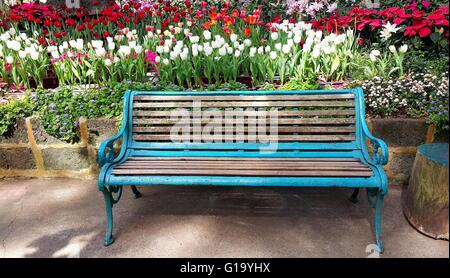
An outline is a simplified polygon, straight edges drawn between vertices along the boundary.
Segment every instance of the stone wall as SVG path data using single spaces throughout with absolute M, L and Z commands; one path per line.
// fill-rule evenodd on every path
M 12 135 L 8 138 L 0 137 L 0 177 L 22 176 L 33 177 L 61 177 L 94 178 L 98 175 L 98 167 L 96 160 L 98 146 L 102 141 L 116 133 L 116 120 L 103 118 L 97 119 L 80 119 L 79 127 L 81 142 L 74 144 L 65 143 L 47 134 L 35 118 L 18 119 L 17 125 Z M 368 119 L 368 125 L 375 136 L 383 139 L 388 144 L 390 159 L 385 168 L 390 180 L 390 185 L 402 185 L 408 182 L 418 145 L 426 143 L 448 141 L 448 134 L 437 134 L 434 127 L 426 124 L 425 119 L 392 118 L 394 119 Z

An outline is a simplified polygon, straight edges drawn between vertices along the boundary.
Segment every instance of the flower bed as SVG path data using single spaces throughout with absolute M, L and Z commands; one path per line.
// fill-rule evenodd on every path
M 37 115 L 50 134 L 67 141 L 77 141 L 76 126 L 79 116 L 94 117 L 120 117 L 121 93 L 127 87 L 148 88 L 166 90 L 240 89 L 245 87 L 237 81 L 245 83 L 248 89 L 269 89 L 298 90 L 361 85 L 365 89 L 368 111 L 372 117 L 426 117 L 440 129 L 448 129 L 448 66 L 449 8 L 440 1 L 404 1 L 398 6 L 384 4 L 380 9 L 374 9 L 336 1 L 280 1 L 275 4 L 268 1 L 194 1 L 133 0 L 129 1 L 110 1 L 106 6 L 92 0 L 90 8 L 68 9 L 55 0 L 47 3 L 26 3 L 1 7 L 0 14 L 0 96 L 0 136 L 10 131 L 17 116 Z M 99 88 L 74 93 L 73 88 L 82 85 L 95 86 Z M 10 100 L 18 94 L 24 96 L 19 100 Z M 48 87 L 58 87 L 57 91 L 47 91 Z

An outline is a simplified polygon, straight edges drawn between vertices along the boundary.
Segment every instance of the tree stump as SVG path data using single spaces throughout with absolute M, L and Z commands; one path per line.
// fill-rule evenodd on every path
M 437 144 L 426 144 L 419 146 L 416 156 L 412 172 L 406 194 L 403 199 L 403 210 L 405 215 L 408 220 L 416 229 L 425 234 L 436 239 L 449 239 L 449 145 L 445 143 Z

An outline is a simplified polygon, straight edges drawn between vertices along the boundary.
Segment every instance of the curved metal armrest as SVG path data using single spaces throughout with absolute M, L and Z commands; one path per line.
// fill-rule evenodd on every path
M 382 140 L 373 136 L 369 131 L 364 128 L 363 129 L 364 133 L 367 138 L 369 138 L 373 145 L 373 153 L 371 157 L 373 163 L 376 164 L 381 165 L 385 165 L 388 163 L 389 155 L 387 144 Z M 379 149 L 381 149 L 381 153 L 380 155 Z
M 114 136 L 109 138 L 102 142 L 99 148 L 98 153 L 98 162 L 100 166 L 102 166 L 107 163 L 113 162 L 116 156 L 116 152 L 114 149 L 114 142 L 118 140 L 121 137 L 123 137 L 125 130 L 125 126 L 122 126 L 121 130 L 115 135 Z M 108 152 L 106 151 L 109 150 Z

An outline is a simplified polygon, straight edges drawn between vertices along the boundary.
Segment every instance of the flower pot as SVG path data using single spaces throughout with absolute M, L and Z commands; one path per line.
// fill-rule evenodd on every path
M 330 82 L 320 79 L 318 80 L 318 84 L 324 87 L 331 87 L 333 89 L 341 89 L 349 82 L 344 80 L 342 81 L 330 81 Z
M 55 76 L 46 76 L 43 81 L 43 85 L 44 89 L 53 89 L 58 87 L 59 86 L 59 82 L 57 77 Z
M 236 80 L 238 82 L 244 84 L 249 88 L 252 88 L 253 86 L 253 81 L 252 77 L 248 76 L 238 76 Z

